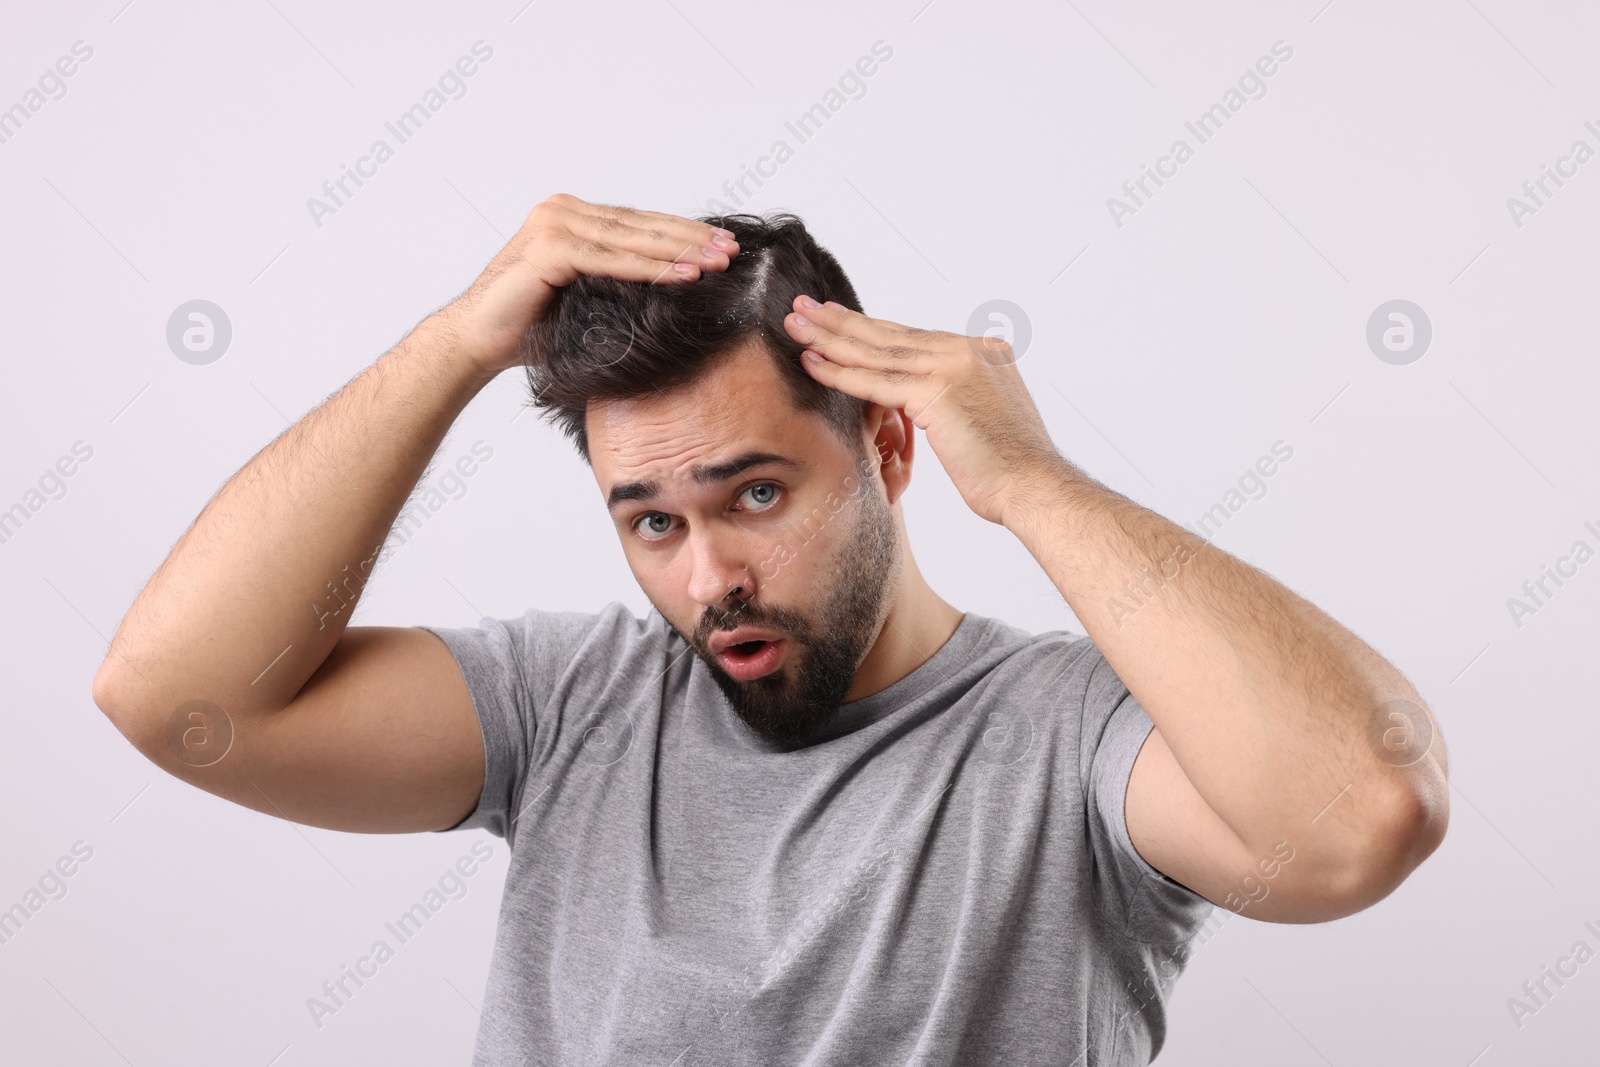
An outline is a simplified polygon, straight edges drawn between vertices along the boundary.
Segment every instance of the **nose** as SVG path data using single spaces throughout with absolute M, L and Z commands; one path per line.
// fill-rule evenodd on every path
M 689 587 L 689 595 L 698 605 L 729 611 L 755 594 L 754 572 L 745 559 L 736 538 L 717 536 L 717 531 L 701 531 L 689 534 L 692 568 Z

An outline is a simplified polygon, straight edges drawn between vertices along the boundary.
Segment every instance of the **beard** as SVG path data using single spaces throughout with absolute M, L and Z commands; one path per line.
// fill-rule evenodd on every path
M 826 727 L 836 716 L 881 625 L 886 591 L 897 570 L 895 525 L 889 504 L 869 484 L 855 507 L 854 527 L 845 534 L 816 624 L 806 615 L 789 608 L 746 601 L 729 613 L 710 609 L 697 631 L 703 640 L 689 642 L 741 720 L 757 737 L 786 746 L 802 743 Z M 770 674 L 746 682 L 733 678 L 704 647 L 711 634 L 741 625 L 770 630 L 785 638 L 784 662 Z

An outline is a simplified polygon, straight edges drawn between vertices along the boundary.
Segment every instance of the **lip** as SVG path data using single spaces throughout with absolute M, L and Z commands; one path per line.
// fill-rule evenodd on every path
M 713 654 L 719 656 L 732 646 L 750 641 L 759 640 L 771 642 L 782 640 L 781 635 L 748 627 L 741 627 L 731 631 L 721 631 L 713 634 L 708 643 Z
M 760 651 L 751 656 L 739 656 L 724 649 L 717 652 L 716 658 L 726 672 L 737 680 L 743 682 L 752 681 L 770 674 L 777 669 L 786 649 L 786 641 L 782 639 L 764 639 L 766 643 Z M 755 640 L 758 638 L 750 637 L 743 640 Z

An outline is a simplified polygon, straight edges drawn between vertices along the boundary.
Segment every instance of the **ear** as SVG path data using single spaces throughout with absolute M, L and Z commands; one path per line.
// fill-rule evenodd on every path
M 863 432 L 869 443 L 868 460 L 876 459 L 878 471 L 884 484 L 888 504 L 893 505 L 910 484 L 915 444 L 915 426 L 908 414 L 902 409 L 892 409 L 873 402 L 866 405 Z

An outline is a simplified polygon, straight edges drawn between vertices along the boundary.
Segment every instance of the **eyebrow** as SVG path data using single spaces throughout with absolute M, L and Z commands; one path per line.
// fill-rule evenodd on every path
M 723 463 L 696 466 L 690 470 L 690 478 L 697 485 L 713 485 L 743 474 L 749 468 L 775 465 L 800 470 L 804 464 L 792 458 L 767 451 L 752 450 Z M 648 479 L 622 483 L 615 486 L 608 493 L 606 506 L 609 511 L 615 511 L 619 505 L 629 502 L 651 500 L 659 496 L 660 486 L 657 481 Z

